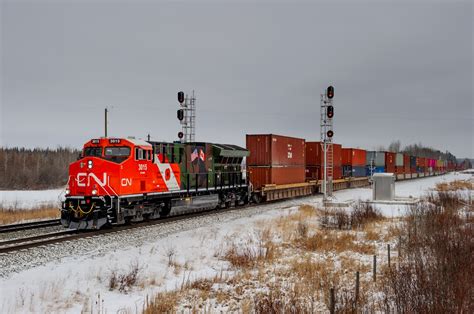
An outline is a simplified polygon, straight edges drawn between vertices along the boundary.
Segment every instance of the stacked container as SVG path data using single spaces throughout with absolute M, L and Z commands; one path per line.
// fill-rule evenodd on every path
M 443 161 L 441 160 L 436 160 L 436 171 L 439 172 L 443 172 Z
M 404 155 L 401 153 L 396 153 L 395 160 L 395 173 L 398 174 L 403 174 L 405 173 L 404 164 Z
M 417 168 L 417 172 L 419 173 L 423 173 L 425 172 L 426 162 L 426 158 L 422 157 L 418 157 L 416 158 Z
M 306 180 L 321 180 L 324 175 L 324 156 L 322 147 L 321 142 L 306 142 Z M 333 180 L 342 179 L 342 146 L 339 144 L 332 144 L 333 154 Z
M 405 174 L 409 174 L 411 173 L 410 168 L 410 156 L 406 154 L 403 154 L 404 164 L 404 172 Z
M 412 173 L 416 173 L 417 171 L 417 158 L 414 156 L 410 156 L 410 172 Z
M 366 151 L 366 176 L 370 176 L 374 173 L 381 173 L 385 172 L 385 152 Z
M 250 153 L 249 157 L 247 157 L 247 168 L 250 179 L 255 189 L 259 189 L 263 186 L 272 184 L 279 185 L 305 182 L 305 140 L 303 139 L 270 134 L 260 134 L 256 135 L 246 135 L 246 146 Z
M 433 173 L 435 171 L 436 167 L 436 160 L 434 159 L 429 159 L 428 162 L 428 171 L 429 173 Z
M 343 176 L 346 177 L 362 177 L 366 176 L 366 167 L 365 169 L 366 163 L 367 155 L 366 151 L 361 149 L 347 148 L 342 148 L 342 154 Z
M 388 173 L 395 173 L 396 167 L 396 153 L 389 152 L 385 152 L 385 172 Z

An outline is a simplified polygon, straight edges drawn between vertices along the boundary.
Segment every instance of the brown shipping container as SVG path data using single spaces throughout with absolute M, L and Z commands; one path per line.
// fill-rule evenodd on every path
M 303 166 L 272 167 L 268 167 L 248 166 L 248 173 L 251 181 L 253 185 L 254 189 L 260 189 L 262 186 L 270 184 L 281 185 L 286 184 L 301 183 L 305 182 L 305 167 Z
M 343 175 L 343 173 L 342 166 L 334 166 L 333 169 L 333 180 L 337 180 L 342 179 Z M 319 180 L 323 180 L 324 176 L 324 168 L 322 167 L 318 167 L 316 168 L 320 171 L 319 172 L 318 176 Z M 309 168 L 308 166 L 307 169 Z
M 410 156 L 406 154 L 404 154 L 404 173 L 408 174 L 411 173 L 410 168 Z
M 314 180 L 319 180 L 320 178 L 319 174 L 320 172 L 320 166 L 306 166 L 306 179 L 307 181 Z
M 342 166 L 335 166 L 333 170 L 333 180 L 337 180 L 342 179 Z
M 404 166 L 395 166 L 395 173 L 398 174 L 404 174 L 405 172 Z
M 395 165 L 396 153 L 389 152 L 385 152 L 385 172 L 388 173 L 396 173 Z
M 247 165 L 252 166 L 274 166 L 279 165 L 305 166 L 305 140 L 300 138 L 296 138 L 270 134 L 253 134 L 251 135 L 246 135 L 246 146 L 250 153 L 249 157 L 247 157 Z
M 366 164 L 366 151 L 361 149 L 347 148 L 342 148 L 342 165 L 361 166 L 365 166 Z
M 306 142 L 306 166 L 320 166 L 324 164 L 324 155 L 323 157 L 321 142 Z M 342 146 L 339 144 L 333 144 L 333 160 L 334 166 L 342 166 Z

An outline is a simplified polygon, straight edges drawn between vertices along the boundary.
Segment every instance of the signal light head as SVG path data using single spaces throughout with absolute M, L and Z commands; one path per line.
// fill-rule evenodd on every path
M 178 92 L 177 97 L 178 95 L 178 101 L 179 103 L 183 103 L 184 101 L 184 93 L 185 92 L 182 91 Z
M 335 133 L 331 130 L 327 131 L 327 136 L 328 138 L 332 138 L 334 134 Z
M 332 99 L 334 96 L 334 88 L 333 86 L 329 86 L 327 89 L 326 94 L 328 99 Z
M 178 120 L 182 121 L 184 118 L 184 110 L 182 109 L 178 109 L 177 112 L 177 116 Z
M 184 137 L 184 136 L 183 132 L 179 132 L 178 134 L 178 138 L 181 139 Z
M 327 107 L 327 117 L 329 118 L 333 118 L 334 116 L 334 107 L 331 105 Z

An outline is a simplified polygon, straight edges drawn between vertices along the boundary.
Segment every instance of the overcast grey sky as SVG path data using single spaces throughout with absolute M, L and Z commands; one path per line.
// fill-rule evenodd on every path
M 460 157 L 474 157 L 473 70 L 473 1 L 349 2 L 266 2 L 258 4 L 250 2 L 203 2 L 187 1 L 176 3 L 128 1 L 119 4 L 108 1 L 1 1 L 1 68 L 0 145 L 13 146 L 40 147 L 64 145 L 80 148 L 86 140 L 103 135 L 103 107 L 111 106 L 109 129 L 111 135 L 145 137 L 149 131 L 155 140 L 175 141 L 180 127 L 176 118 L 176 91 L 197 91 L 197 140 L 245 145 L 245 133 L 274 133 L 319 140 L 319 95 L 329 83 L 335 85 L 335 141 L 347 147 L 371 148 L 398 139 L 404 144 L 418 142 L 451 152 Z

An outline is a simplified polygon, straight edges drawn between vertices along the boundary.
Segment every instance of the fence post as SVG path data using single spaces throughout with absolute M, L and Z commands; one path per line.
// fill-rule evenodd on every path
M 400 260 L 401 256 L 401 248 L 402 244 L 401 246 L 402 241 L 401 239 L 401 235 L 399 235 L 399 239 L 398 250 L 398 257 Z
M 373 281 L 376 282 L 376 262 L 377 264 L 376 259 L 376 255 L 374 255 L 373 258 Z
M 335 313 L 335 299 L 334 288 L 331 288 L 330 291 L 330 313 L 333 314 Z
M 390 254 L 391 256 L 390 249 L 390 244 L 387 244 L 388 254 L 388 266 L 390 269 L 391 263 L 391 258 Z
M 359 289 L 360 285 L 359 276 L 359 271 L 357 271 L 356 274 L 356 281 L 355 298 L 355 303 L 357 309 L 357 305 L 359 296 Z

